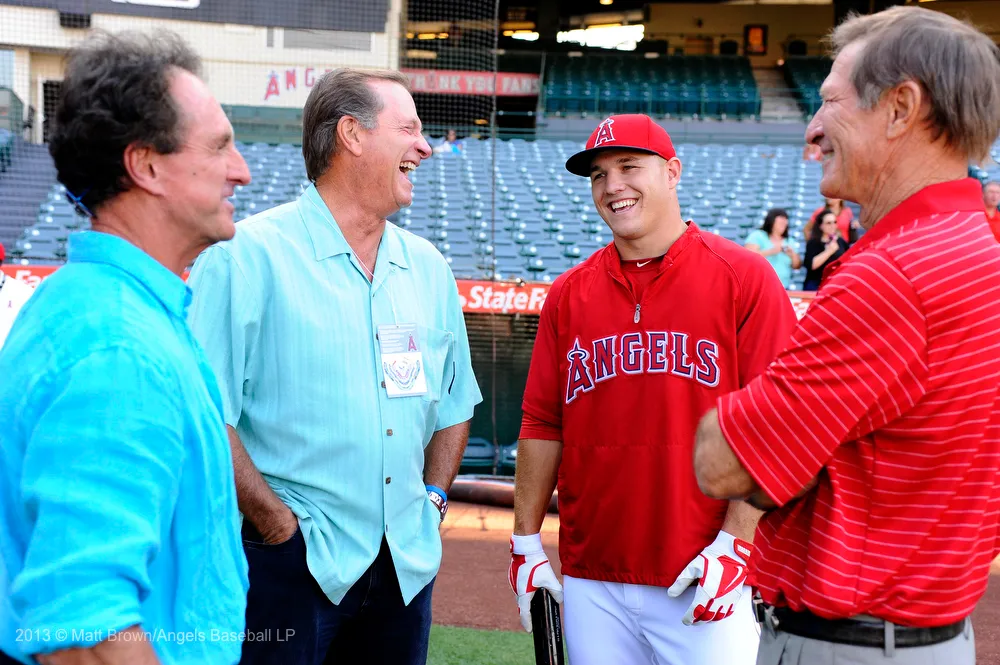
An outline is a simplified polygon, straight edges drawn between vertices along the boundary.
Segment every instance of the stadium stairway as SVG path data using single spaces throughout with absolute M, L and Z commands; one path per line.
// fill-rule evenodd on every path
M 26 143 L 18 138 L 15 142 L 12 158 L 12 166 L 6 172 L 0 173 L 0 201 L 4 202 L 0 210 L 0 241 L 8 248 L 21 236 L 23 230 L 36 222 L 39 208 L 39 202 L 44 200 L 56 181 L 56 171 L 46 145 L 37 145 Z
M 754 69 L 753 74 L 760 92 L 761 100 L 761 109 L 760 116 L 762 121 L 773 121 L 802 120 L 802 111 L 796 99 L 788 88 L 781 71 L 774 69 Z

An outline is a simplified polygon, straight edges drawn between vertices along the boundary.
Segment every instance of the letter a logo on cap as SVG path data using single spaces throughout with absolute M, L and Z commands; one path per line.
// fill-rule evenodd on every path
M 600 123 L 593 147 L 601 146 L 604 143 L 611 142 L 615 142 L 616 140 L 612 130 L 613 118 L 608 118 Z

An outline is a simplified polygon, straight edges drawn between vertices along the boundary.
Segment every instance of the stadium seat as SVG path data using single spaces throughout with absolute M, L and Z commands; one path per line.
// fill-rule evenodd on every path
M 467 474 L 491 474 L 497 455 L 497 446 L 484 438 L 476 437 L 470 437 L 461 462 L 460 473 Z
M 784 72 L 785 78 L 791 88 L 795 90 L 795 95 L 802 110 L 806 117 L 810 117 L 815 114 L 822 102 L 819 93 L 819 89 L 830 70 L 832 62 L 829 58 L 805 56 L 793 57 L 789 56 L 784 66 Z
M 748 58 L 735 55 L 709 56 L 669 56 L 650 58 L 621 54 L 591 54 L 585 57 L 554 56 L 547 68 L 543 97 L 545 112 L 557 115 L 599 113 L 603 115 L 614 113 L 645 113 L 661 116 L 736 117 L 759 113 L 759 96 Z
M 430 159 L 410 176 L 414 184 L 414 203 L 391 217 L 390 221 L 430 240 L 444 255 L 456 277 L 465 279 L 518 278 L 549 282 L 610 242 L 609 231 L 594 207 L 587 180 L 564 171 L 565 160 L 584 146 L 581 140 L 489 141 L 469 140 L 464 151 L 445 160 Z M 761 225 L 767 208 L 784 207 L 790 215 L 791 239 L 803 248 L 802 228 L 822 200 L 818 192 L 821 164 L 802 161 L 800 146 L 676 143 L 676 150 L 684 165 L 684 176 L 677 189 L 682 215 L 709 231 L 741 244 L 748 233 Z M 256 142 L 238 144 L 256 176 L 252 184 L 237 188 L 233 198 L 239 220 L 296 198 L 308 184 L 299 147 Z M 8 250 L 11 264 L 57 264 L 65 259 L 65 240 L 71 232 L 90 227 L 65 199 L 65 189 L 55 184 L 38 205 L 35 221 Z M 689 76 L 714 77 L 714 83 L 698 89 L 696 104 L 715 104 L 716 94 L 725 91 L 723 77 L 730 73 L 716 72 L 711 57 L 685 63 Z M 970 170 L 979 179 L 1000 179 L 1000 167 Z M 661 72 L 649 81 L 653 91 L 669 76 L 676 82 L 682 74 Z M 732 108 L 732 98 L 705 109 L 722 113 Z M 811 80 L 823 80 L 822 63 L 812 62 Z M 640 69 L 620 64 L 621 74 L 629 76 Z M 993 149 L 994 158 L 1000 158 L 1000 144 Z

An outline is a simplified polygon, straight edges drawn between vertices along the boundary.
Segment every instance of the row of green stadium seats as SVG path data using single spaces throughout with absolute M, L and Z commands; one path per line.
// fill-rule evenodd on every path
M 752 71 L 750 67 L 735 64 L 703 67 L 694 67 L 686 65 L 671 64 L 658 61 L 639 61 L 641 62 L 625 65 L 611 64 L 595 62 L 582 62 L 578 64 L 560 65 L 550 65 L 548 73 L 579 72 L 689 72 L 695 73 L 732 72 L 739 73 Z
M 596 67 L 581 67 L 565 68 L 557 67 L 549 68 L 546 73 L 548 77 L 571 76 L 599 76 L 603 75 L 616 76 L 678 75 L 682 75 L 698 77 L 726 75 L 733 76 L 752 76 L 751 70 L 746 68 L 721 68 L 701 69 L 678 67 L 634 67 L 630 68 Z
M 546 85 L 564 85 L 585 86 L 615 84 L 625 84 L 643 86 L 675 85 L 680 86 L 721 85 L 741 85 L 745 87 L 756 87 L 755 81 L 752 77 L 720 76 L 701 77 L 689 76 L 605 76 L 585 75 L 587 76 L 563 77 L 554 77 L 547 79 Z
M 567 96 L 591 96 L 595 94 L 638 94 L 649 93 L 655 96 L 666 97 L 677 97 L 688 94 L 712 97 L 727 95 L 757 95 L 756 85 L 748 85 L 742 82 L 728 83 L 663 83 L 620 81 L 603 81 L 605 82 L 567 83 L 549 83 L 545 85 L 546 95 L 557 94 Z
M 609 61 L 603 58 L 573 59 L 552 64 L 547 68 L 546 75 L 547 80 L 559 79 L 618 78 L 652 77 L 657 78 L 677 77 L 698 79 L 703 78 L 752 78 L 752 71 L 747 60 L 718 59 L 706 65 L 697 60 L 697 65 L 684 59 L 662 59 L 621 61 Z
M 789 84 L 795 91 L 795 95 L 804 113 L 809 116 L 815 114 L 822 102 L 818 91 L 823 81 L 829 73 L 832 63 L 829 58 L 819 57 L 789 58 L 785 64 L 785 76 Z
M 758 115 L 761 103 L 756 91 L 738 89 L 669 93 L 662 94 L 648 90 L 634 92 L 626 89 L 604 94 L 572 94 L 558 93 L 546 96 L 545 107 L 549 113 L 579 113 L 586 112 L 609 113 L 648 113 L 654 115 L 682 115 L 708 117 L 728 116 L 733 117 Z

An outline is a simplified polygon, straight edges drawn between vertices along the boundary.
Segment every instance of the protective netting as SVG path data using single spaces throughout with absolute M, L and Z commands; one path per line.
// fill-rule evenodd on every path
M 97 30 L 110 32 L 133 31 L 148 33 L 171 31 L 181 36 L 201 57 L 204 77 L 230 118 L 255 182 L 235 198 L 240 218 L 297 196 L 305 176 L 300 153 L 302 107 L 312 87 L 324 72 L 344 66 L 399 69 L 404 17 L 403 0 L 369 0 L 353 3 L 318 0 L 116 0 L 14 0 L 0 5 L 0 165 L 4 172 L 0 176 L 0 238 L 13 258 L 35 264 L 64 260 L 64 233 L 87 223 L 74 215 L 58 188 L 45 147 L 59 94 L 67 50 Z M 38 227 L 39 236 L 23 232 L 50 218 L 62 224 Z
M 400 52 L 400 68 L 409 73 L 418 111 L 434 144 L 441 150 L 460 151 L 464 139 L 491 138 L 495 103 L 494 87 L 497 67 L 496 45 L 497 37 L 497 0 L 411 0 L 403 6 L 405 31 Z M 443 146 L 448 130 L 452 130 L 457 137 Z
M 178 34 L 201 56 L 204 77 L 233 124 L 239 147 L 249 164 L 254 181 L 234 196 L 238 221 L 295 198 L 307 184 L 300 148 L 302 108 L 312 87 L 325 72 L 345 66 L 402 70 L 410 77 L 414 98 L 435 155 L 414 174 L 415 204 L 392 220 L 433 241 L 450 261 L 466 295 L 476 279 L 480 295 L 496 273 L 497 217 L 495 160 L 497 92 L 531 110 L 537 98 L 538 70 L 502 79 L 497 77 L 498 0 L 366 0 L 362 2 L 330 2 L 326 0 L 127 0 L 17 0 L 0 5 L 0 241 L 6 246 L 6 266 L 33 283 L 64 263 L 68 235 L 90 225 L 65 198 L 47 150 L 68 49 L 96 30 L 155 32 L 168 30 Z M 464 471 L 512 473 L 511 464 L 501 469 L 501 447 L 516 441 L 523 390 L 541 295 L 536 294 L 532 314 L 501 314 L 486 306 L 467 314 L 475 370 L 485 398 L 474 418 L 470 456 Z M 515 265 L 503 265 L 510 275 L 526 273 L 527 256 L 518 256 Z M 510 216 L 509 203 L 500 214 Z
M 817 189 L 821 166 L 802 147 L 803 127 L 760 122 L 764 102 L 802 120 L 815 112 L 817 87 L 831 63 L 811 49 L 805 58 L 787 50 L 788 62 L 721 48 L 732 39 L 697 50 L 668 29 L 679 10 L 671 5 L 669 20 L 659 20 L 655 2 L 645 22 L 643 52 L 592 52 L 579 44 L 555 54 L 552 39 L 531 50 L 517 36 L 560 21 L 527 7 L 505 6 L 501 16 L 498 0 L 280 0 L 8 0 L 0 5 L 0 240 L 21 277 L 33 281 L 64 262 L 67 236 L 89 225 L 64 198 L 45 144 L 60 89 L 65 52 L 94 30 L 176 31 L 201 55 L 206 80 L 228 114 L 254 179 L 234 197 L 239 220 L 297 197 L 307 183 L 300 150 L 302 108 L 313 85 L 327 71 L 345 66 L 398 69 L 409 75 L 417 107 L 435 154 L 414 173 L 414 204 L 393 217 L 394 222 L 432 241 L 451 264 L 464 298 L 474 365 L 485 400 L 475 414 L 468 470 L 512 472 L 511 444 L 516 440 L 523 389 L 540 309 L 550 282 L 609 241 L 608 230 L 594 210 L 587 181 L 568 174 L 562 166 L 606 113 L 647 112 L 668 125 L 685 169 L 678 195 L 683 214 L 705 228 L 742 244 L 772 206 L 788 212 L 794 247 L 803 248 L 802 228 L 824 203 Z M 1000 178 L 996 164 L 969 172 L 983 180 Z M 823 33 L 829 26 L 803 20 L 797 29 Z M 721 5 L 705 12 L 740 12 L 740 5 Z M 760 86 L 767 74 L 784 88 Z M 801 270 L 790 286 L 801 287 Z

